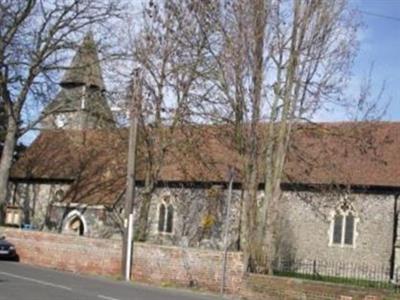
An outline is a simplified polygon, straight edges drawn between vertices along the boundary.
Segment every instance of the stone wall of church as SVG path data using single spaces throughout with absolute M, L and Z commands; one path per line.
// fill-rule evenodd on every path
M 227 241 L 230 251 L 239 249 L 241 217 L 241 191 L 233 191 L 228 221 L 227 209 L 228 191 L 219 186 L 208 188 L 168 187 L 158 188 L 152 193 L 147 228 L 147 242 L 156 244 L 213 249 L 223 249 L 225 229 L 227 228 Z M 53 230 L 61 225 L 56 225 L 59 220 L 63 220 L 62 228 L 64 232 L 68 233 L 67 223 L 72 219 L 74 211 L 78 213 L 85 224 L 84 236 L 117 239 L 122 237 L 122 227 L 124 215 L 123 206 L 123 197 L 120 202 L 115 204 L 111 209 L 103 206 L 61 205 L 54 205 L 51 210 L 51 223 L 48 229 Z M 142 199 L 143 188 L 139 187 L 138 190 L 134 214 L 135 224 L 134 229 L 138 226 L 138 216 Z M 164 217 L 160 215 L 161 204 L 165 207 Z M 173 210 L 169 221 L 167 219 L 169 215 L 168 208 Z M 166 229 L 168 221 L 170 227 Z
M 398 194 L 395 199 L 396 203 L 396 214 L 397 216 L 396 221 L 397 225 L 395 231 L 396 237 L 394 253 L 395 253 L 394 262 L 395 269 L 398 271 L 399 277 L 398 279 L 397 277 L 397 281 L 400 282 L 400 197 Z
M 23 213 L 22 223 L 31 225 L 34 229 L 57 232 L 61 232 L 69 234 L 76 234 L 68 229 L 68 224 L 77 214 L 85 226 L 84 235 L 90 237 L 111 238 L 120 238 L 122 230 L 122 216 L 120 211 L 107 208 L 101 205 L 91 206 L 76 203 L 66 204 L 59 202 L 63 195 L 59 193 L 65 194 L 69 187 L 69 184 L 52 183 L 14 183 L 10 185 L 10 196 L 8 200 L 8 204 L 18 206 L 22 209 Z
M 148 221 L 148 231 L 147 242 L 159 244 L 212 249 L 223 249 L 225 230 L 227 226 L 227 242 L 230 250 L 235 250 L 239 249 L 241 218 L 241 191 L 233 190 L 228 221 L 227 209 L 228 191 L 219 185 L 207 188 L 169 187 L 157 188 L 152 195 Z M 60 184 L 19 183 L 12 187 L 13 192 L 10 201 L 22 207 L 24 211 L 24 223 L 30 224 L 36 229 L 101 238 L 108 238 L 121 239 L 124 213 L 123 208 L 123 200 L 112 207 L 106 207 L 102 205 L 90 206 L 76 203 L 66 204 L 58 202 L 57 193 L 61 190 L 65 192 L 69 186 Z M 165 205 L 165 209 L 171 206 L 173 210 L 170 230 L 166 229 L 168 210 L 161 221 L 160 210 L 161 204 Z M 139 187 L 135 210 L 135 219 L 137 224 L 143 188 Z M 70 225 L 78 217 L 82 225 L 82 230 L 71 230 Z M 164 228 L 159 227 L 162 221 Z
M 297 260 L 326 262 L 335 264 L 346 263 L 364 264 L 368 266 L 385 267 L 389 270 L 393 252 L 393 239 L 395 216 L 394 205 L 395 197 L 391 195 L 383 195 L 358 193 L 346 196 L 355 216 L 354 241 L 353 245 L 339 244 L 333 242 L 334 213 L 343 201 L 343 195 L 324 193 L 302 192 L 284 192 L 282 199 L 282 212 L 280 218 L 279 252 L 282 260 Z
M 228 220 L 228 190 L 220 186 L 214 186 L 207 188 L 186 188 L 172 187 L 158 188 L 153 194 L 151 201 L 148 223 L 148 241 L 153 243 L 169 245 L 177 245 L 187 247 L 196 247 L 212 249 L 223 249 L 225 229 L 227 228 L 227 240 L 229 249 L 234 250 L 239 249 L 241 210 L 241 192 L 237 190 L 233 191 Z M 172 217 L 172 224 L 171 228 L 167 228 L 168 208 L 170 204 L 173 210 Z M 165 212 L 164 217 L 161 211 L 164 204 Z
M 353 245 L 332 243 L 334 213 L 343 201 L 344 195 L 332 193 L 302 192 L 284 191 L 281 201 L 281 214 L 279 218 L 278 251 L 281 261 L 297 260 L 339 263 L 360 263 L 378 267 L 383 266 L 389 268 L 392 258 L 400 271 L 400 239 L 397 238 L 397 250 L 393 251 L 395 216 L 395 196 L 361 193 L 348 195 L 345 197 L 355 216 Z M 228 243 L 230 251 L 240 249 L 242 210 L 241 191 L 234 189 L 230 211 L 230 218 L 227 222 L 227 205 L 228 191 L 221 187 L 172 187 L 158 187 L 152 195 L 148 223 L 148 242 L 157 244 L 214 249 L 223 249 L 225 229 L 228 225 Z M 22 206 L 24 213 L 24 223 L 31 224 L 38 229 L 69 233 L 67 225 L 78 215 L 84 224 L 84 235 L 89 237 L 110 238 L 117 239 L 121 238 L 123 222 L 123 199 L 111 208 L 100 206 L 86 206 L 82 204 L 72 204 L 66 205 L 57 203 L 57 191 L 69 189 L 67 184 L 32 184 L 21 183 L 13 185 L 10 202 Z M 142 187 L 138 189 L 138 196 L 135 212 L 135 220 L 140 209 Z M 173 210 L 172 217 L 168 220 L 168 206 Z M 161 211 L 164 204 L 164 214 Z M 396 236 L 400 235 L 399 228 Z
M 59 201 L 60 193 L 64 193 L 69 188 L 69 184 L 55 183 L 43 183 L 39 184 L 25 183 L 12 183 L 9 188 L 10 190 L 8 202 L 9 205 L 15 205 L 20 207 L 23 212 L 23 216 L 22 220 L 23 224 L 29 224 L 35 228 L 40 229 L 46 229 L 46 224 L 49 220 L 50 212 L 50 204 L 55 203 Z
M 51 231 L 64 233 L 70 235 L 79 235 L 96 238 L 101 238 L 120 239 L 122 235 L 122 221 L 120 216 L 115 214 L 118 213 L 101 205 L 91 206 L 75 204 L 71 204 L 67 205 L 58 203 L 60 204 L 53 205 L 50 209 L 50 215 L 46 230 Z M 71 228 L 71 226 L 77 219 L 81 224 L 82 228 L 80 233 L 79 228 Z

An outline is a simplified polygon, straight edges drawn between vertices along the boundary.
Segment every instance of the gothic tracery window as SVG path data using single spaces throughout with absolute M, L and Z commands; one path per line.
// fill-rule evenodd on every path
M 171 233 L 173 232 L 174 210 L 172 203 L 170 203 L 170 196 L 165 196 L 159 206 L 158 211 L 158 231 L 161 233 Z
M 346 246 L 354 246 L 355 241 L 356 227 L 356 220 L 354 211 L 348 203 L 344 202 L 336 209 L 332 221 L 331 244 L 335 245 Z

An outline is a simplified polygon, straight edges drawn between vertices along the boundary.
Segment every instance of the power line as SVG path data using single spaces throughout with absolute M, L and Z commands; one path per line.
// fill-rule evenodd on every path
M 394 21 L 400 22 L 400 17 L 388 16 L 389 15 L 380 14 L 368 11 L 360 10 L 360 12 L 366 15 L 368 15 L 381 18 L 388 19 Z

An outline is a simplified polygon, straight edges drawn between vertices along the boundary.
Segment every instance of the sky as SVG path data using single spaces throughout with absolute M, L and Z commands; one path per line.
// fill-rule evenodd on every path
M 368 71 L 373 62 L 372 85 L 376 95 L 385 81 L 385 89 L 382 101 L 391 101 L 383 120 L 400 121 L 400 0 L 355 0 L 354 4 L 358 7 L 361 12 L 363 26 L 360 31 L 360 47 L 358 55 L 355 61 L 353 72 L 355 78 L 362 78 Z
M 383 96 L 379 100 L 382 108 L 389 104 L 385 113 L 382 117 L 383 120 L 394 121 L 400 121 L 400 0 L 349 0 L 351 5 L 359 10 L 362 24 L 359 31 L 359 51 L 354 63 L 352 71 L 352 78 L 346 93 L 348 99 L 352 100 L 359 94 L 360 84 L 367 77 L 372 65 L 371 82 L 372 93 L 370 97 L 371 101 L 374 101 L 384 84 L 384 91 Z M 351 120 L 355 117 L 339 107 L 333 107 L 318 113 L 315 117 L 315 121 L 342 121 Z M 144 0 L 125 0 L 136 13 L 140 11 Z
M 385 88 L 381 103 L 389 103 L 386 113 L 381 119 L 391 121 L 400 121 L 400 0 L 350 0 L 350 3 L 360 10 L 363 26 L 360 28 L 359 35 L 360 48 L 353 67 L 352 76 L 352 81 L 349 87 L 349 97 L 352 97 L 351 91 L 357 93 L 359 84 L 369 71 L 372 63 L 373 64 L 372 83 L 372 98 L 378 94 L 383 84 L 385 84 Z M 348 120 L 350 116 L 336 107 L 317 113 L 314 121 L 343 121 Z M 36 136 L 38 132 L 31 132 L 22 138 L 24 143 L 30 143 Z M 142 0 L 128 0 L 128 3 L 139 11 L 140 9 Z
M 353 98 L 359 94 L 360 84 L 368 75 L 372 65 L 371 82 L 371 102 L 375 100 L 384 85 L 384 92 L 382 96 L 379 100 L 382 109 L 388 104 L 385 114 L 381 118 L 382 120 L 393 121 L 400 121 L 400 0 L 349 0 L 351 5 L 359 10 L 362 24 L 359 31 L 359 51 L 354 63 L 352 71 L 352 78 L 347 91 L 348 97 Z M 353 116 L 338 107 L 333 107 L 318 113 L 315 117 L 315 121 L 341 121 L 352 120 Z M 133 5 L 138 7 L 143 0 L 130 0 Z

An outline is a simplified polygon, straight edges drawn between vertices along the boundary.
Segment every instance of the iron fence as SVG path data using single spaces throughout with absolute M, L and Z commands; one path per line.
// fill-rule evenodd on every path
M 300 260 L 278 260 L 273 263 L 274 275 L 292 277 L 329 282 L 347 284 L 366 287 L 377 288 L 386 288 L 393 289 L 400 293 L 400 268 L 395 269 L 389 265 L 376 265 L 364 263 L 356 263 L 340 261 L 329 261 L 319 260 L 304 259 Z

